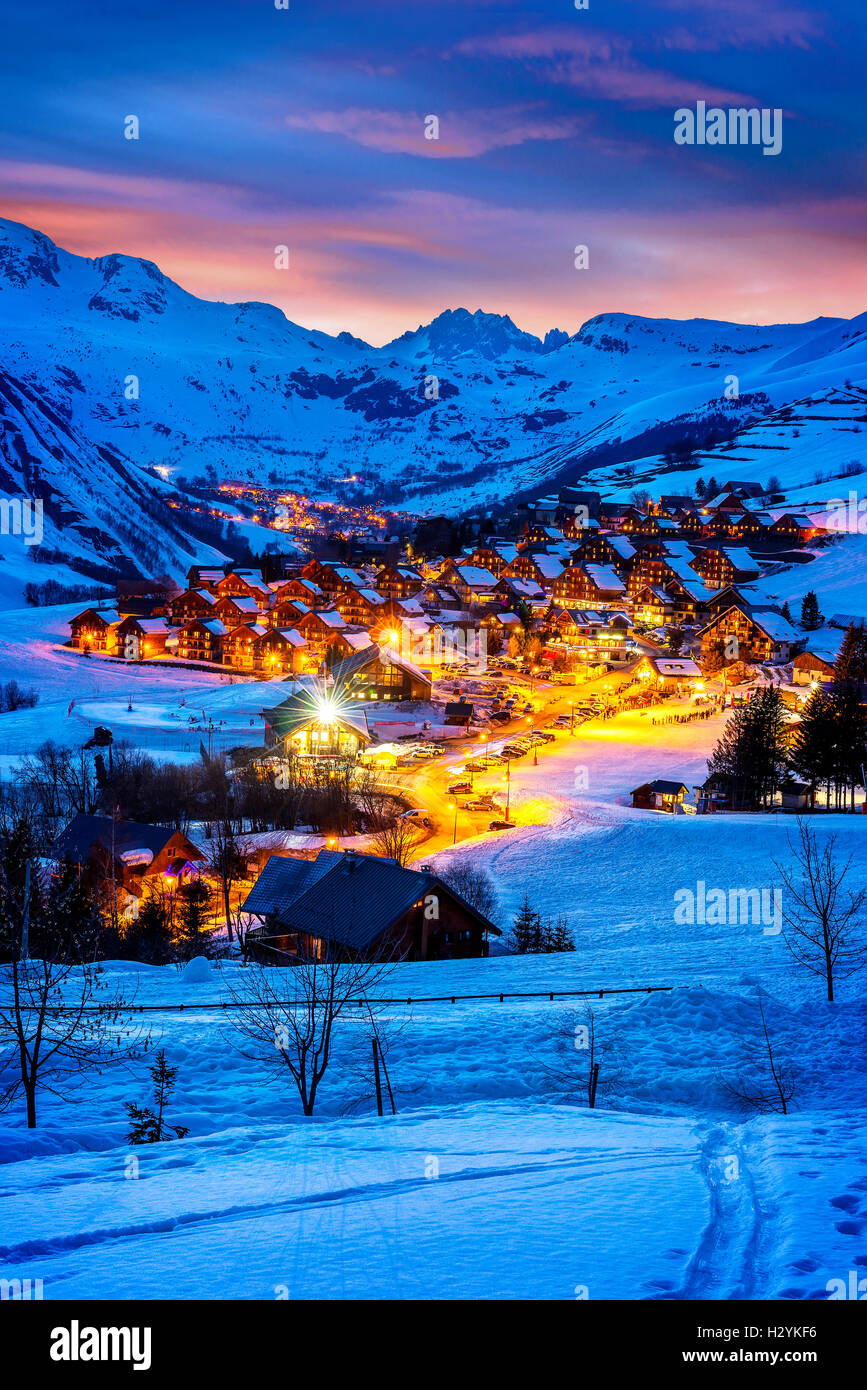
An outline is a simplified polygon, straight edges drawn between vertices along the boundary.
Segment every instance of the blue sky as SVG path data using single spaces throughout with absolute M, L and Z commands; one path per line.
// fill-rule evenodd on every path
M 572 330 L 592 314 L 610 311 L 768 321 L 860 312 L 867 306 L 865 162 L 865 11 L 852 0 L 821 7 L 809 0 L 630 0 L 594 1 L 582 12 L 569 0 L 480 0 L 290 1 L 286 11 L 265 0 L 23 5 L 2 0 L 4 42 L 0 51 L 0 213 L 42 229 L 67 248 L 90 256 L 116 250 L 149 257 L 191 291 L 214 299 L 275 301 L 296 321 L 333 332 L 345 328 L 378 343 L 458 304 L 507 314 L 533 332 L 556 326 Z M 699 101 L 783 109 L 783 152 L 770 158 L 754 147 L 678 147 L 673 142 L 673 112 Z M 141 121 L 138 141 L 123 139 L 123 119 L 133 113 Z M 590 247 L 590 269 L 574 270 L 573 247 Z M 274 246 L 290 247 L 289 270 L 274 269 Z M 425 140 L 424 119 L 437 115 L 440 139 Z

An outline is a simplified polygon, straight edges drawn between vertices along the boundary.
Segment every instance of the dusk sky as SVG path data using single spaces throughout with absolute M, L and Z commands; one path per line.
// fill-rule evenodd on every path
M 865 18 L 862 0 L 592 0 L 586 12 L 567 0 L 293 0 L 281 11 L 269 0 L 202 0 L 28 4 L 3 0 L 3 42 L 0 46 L 0 211 L 84 255 L 121 252 L 148 257 L 191 292 L 211 299 L 271 301 L 305 326 L 350 331 L 378 344 L 455 306 L 507 314 L 527 330 L 576 329 L 588 316 L 607 311 L 767 322 L 859 313 L 867 308 L 865 149 Z M 768 158 L 758 147 L 678 147 L 673 140 L 674 110 L 697 102 L 784 109 L 782 153 Z M 576 243 L 590 247 L 589 271 L 572 266 Z M 289 246 L 290 270 L 274 269 L 274 246 Z M 440 140 L 425 140 L 425 116 L 439 117 Z M 124 119 L 140 120 L 140 140 L 124 139 Z

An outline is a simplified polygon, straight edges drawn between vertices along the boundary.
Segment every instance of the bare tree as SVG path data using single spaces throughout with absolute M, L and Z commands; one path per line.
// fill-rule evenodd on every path
M 719 1078 L 723 1088 L 741 1102 L 760 1113 L 788 1113 L 788 1107 L 795 1094 L 795 1077 L 792 1068 L 776 1053 L 769 1031 L 762 990 L 758 990 L 758 1005 L 760 1024 L 759 1035 L 754 1044 L 745 1040 L 743 1061 L 737 1075 Z
M 498 902 L 493 880 L 489 872 L 465 859 L 457 859 L 439 871 L 439 877 L 465 901 L 488 920 L 493 921 L 498 908 Z
M 233 1028 L 254 1045 L 254 1059 L 260 1062 L 275 1080 L 288 1075 L 297 1090 L 305 1116 L 313 1114 L 319 1089 L 332 1057 L 336 1030 L 364 1009 L 368 1020 L 372 1021 L 378 1009 L 376 993 L 396 958 L 388 955 L 376 960 L 337 960 L 322 941 L 318 941 L 297 966 L 280 968 L 251 963 L 238 982 L 229 982 L 228 989 L 235 1007 L 232 1019 Z
M 231 890 L 237 880 L 242 877 L 245 869 L 244 860 L 234 834 L 230 815 L 226 812 L 218 816 L 215 822 L 211 862 L 221 887 L 228 939 L 230 943 L 234 940 L 231 906 Z
M 422 835 L 418 826 L 414 825 L 410 818 L 398 816 L 381 826 L 372 837 L 371 843 L 381 855 L 395 860 L 402 866 L 406 865 L 413 851 L 421 841 Z
M 543 1065 L 542 1070 L 555 1092 L 569 1099 L 578 1098 L 585 1099 L 590 1108 L 594 1108 L 597 1098 L 608 1094 L 615 1088 L 623 1069 L 622 1054 L 616 1042 L 611 1036 L 603 1038 L 598 1029 L 595 1011 L 588 1003 L 575 1010 L 564 1012 L 559 1018 L 555 1032 L 555 1059 L 553 1063 Z
M 846 886 L 853 858 L 842 860 L 836 850 L 836 836 L 829 836 L 821 846 L 815 832 L 804 819 L 799 818 L 797 840 L 787 839 L 796 865 L 774 863 L 784 885 L 782 910 L 786 942 L 796 960 L 807 969 L 825 979 L 828 1001 L 834 1001 L 834 981 L 846 978 L 862 968 L 867 960 L 860 916 L 867 894 L 865 889 L 852 890 Z
M 68 944 L 75 922 L 60 923 L 51 943 L 43 924 L 41 956 L 31 956 L 28 946 L 30 923 L 30 874 L 26 875 L 27 895 L 18 907 L 17 920 L 10 921 L 11 894 L 4 894 L 3 952 L 12 956 L 0 966 L 0 1112 L 22 1094 L 25 1101 L 28 1128 L 36 1128 L 38 1096 L 44 1091 L 70 1100 L 70 1093 L 93 1070 L 118 1059 L 131 1060 L 146 1053 L 149 1045 L 149 1031 L 131 1021 L 132 996 L 119 987 L 110 985 L 99 965 L 85 958 L 87 947 L 83 945 L 80 960 L 64 958 L 64 943 Z

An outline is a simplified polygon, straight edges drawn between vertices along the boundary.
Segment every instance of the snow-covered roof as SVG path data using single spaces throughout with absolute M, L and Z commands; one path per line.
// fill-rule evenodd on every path
M 609 590 L 617 592 L 625 592 L 625 586 L 615 570 L 609 566 L 594 564 L 588 564 L 583 567 L 587 575 L 600 590 Z
M 796 630 L 790 622 L 779 613 L 771 612 L 757 613 L 753 610 L 752 619 L 755 623 L 768 637 L 777 642 L 793 642 L 801 640 L 802 634 Z
M 702 673 L 699 667 L 693 660 L 685 658 L 649 657 L 648 659 L 659 675 L 670 677 L 676 677 L 688 679 L 701 678 Z
M 461 565 L 454 565 L 454 570 L 458 575 L 463 583 L 472 588 L 481 588 L 494 587 L 497 582 L 497 578 L 492 572 L 485 568 L 477 566 Z

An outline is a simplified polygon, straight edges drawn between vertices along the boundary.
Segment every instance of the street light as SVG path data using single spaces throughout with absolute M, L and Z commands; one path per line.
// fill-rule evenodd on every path
M 453 841 L 453 846 L 456 842 L 457 811 L 457 803 L 449 803 L 449 809 L 455 812 L 454 818 Z
M 569 703 L 570 711 L 570 737 L 574 732 L 574 701 L 570 699 Z
M 505 819 L 507 823 L 510 818 L 509 812 L 510 802 L 510 764 L 507 762 L 507 771 L 502 780 L 506 782 L 507 786 L 507 790 L 505 814 Z

